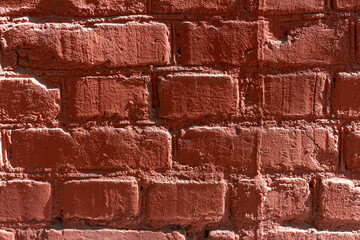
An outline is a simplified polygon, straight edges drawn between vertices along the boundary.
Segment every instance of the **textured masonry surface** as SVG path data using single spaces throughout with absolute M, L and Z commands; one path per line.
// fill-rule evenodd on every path
M 360 1 L 355 0 L 0 0 L 0 240 L 73 240 L 78 239 L 153 240 L 355 240 L 360 238 Z

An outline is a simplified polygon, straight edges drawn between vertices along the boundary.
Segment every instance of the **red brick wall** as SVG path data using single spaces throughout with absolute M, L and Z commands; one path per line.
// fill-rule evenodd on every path
M 20 0 L 0 0 L 0 150 L 0 239 L 10 240 L 35 239 L 65 240 L 76 239 L 218 240 L 315 239 L 350 240 L 360 239 L 360 169 L 360 23 L 359 18 L 360 2 L 354 0 Z

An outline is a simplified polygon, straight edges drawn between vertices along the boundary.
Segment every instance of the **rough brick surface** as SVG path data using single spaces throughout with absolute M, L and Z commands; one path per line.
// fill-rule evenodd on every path
M 139 199 L 138 187 L 136 181 L 104 180 L 95 180 L 87 181 L 81 180 L 83 181 L 72 181 L 66 182 L 61 190 L 60 195 L 61 196 L 60 207 L 64 218 L 86 218 L 93 219 L 110 220 L 114 218 L 128 218 L 136 216 L 138 212 Z
M 36 122 L 55 119 L 60 111 L 59 100 L 60 95 L 58 89 L 48 89 L 34 79 L 0 79 L 0 99 L 6 99 L 6 101 L 0 101 L 0 122 Z
M 348 223 L 356 223 L 360 220 L 360 215 L 358 214 L 358 210 L 360 206 L 357 200 L 357 196 L 359 195 L 359 189 L 355 185 L 353 181 L 346 179 L 336 178 L 331 179 L 326 179 L 322 181 L 321 190 L 320 206 L 319 208 L 321 216 L 332 225 L 342 225 Z
M 323 114 L 325 102 L 325 92 L 324 94 L 326 79 L 327 79 L 326 75 L 320 73 L 316 74 L 296 73 L 297 74 L 279 75 L 269 75 L 264 77 L 264 90 L 265 94 L 264 99 L 264 111 L 266 114 L 286 117 L 309 116 L 313 115 L 318 116 L 322 116 Z
M 263 130 L 260 151 L 262 169 L 266 171 L 292 171 L 296 170 L 317 171 L 321 171 L 326 170 L 330 171 L 335 169 L 338 163 L 339 154 L 338 151 L 338 138 L 332 129 L 326 128 L 308 127 L 304 129 L 286 128 L 271 128 Z
M 177 232 L 168 233 L 145 231 L 136 231 L 106 230 L 51 230 L 46 233 L 47 239 L 52 240 L 61 240 L 84 239 L 108 239 L 119 240 L 136 239 L 157 240 L 183 240 L 186 238 Z
M 189 224 L 202 224 L 216 222 L 220 220 L 224 214 L 225 194 L 225 187 L 223 183 L 207 183 L 185 182 L 155 182 L 149 187 L 147 201 L 148 209 L 147 214 L 149 219 L 152 220 L 159 221 L 161 225 L 174 224 L 188 225 Z
M 325 0 L 255 0 L 247 2 L 254 2 L 258 5 L 258 9 L 261 13 L 266 14 L 274 15 L 289 14 L 295 14 L 314 13 L 318 13 L 323 11 L 325 7 Z
M 99 24 L 92 28 L 88 28 L 75 24 L 22 24 L 14 27 L 4 32 L 3 39 L 6 43 L 6 48 L 2 49 L 5 56 L 3 62 L 5 66 L 8 65 L 13 68 L 19 67 L 29 67 L 37 69 L 78 69 L 100 67 L 105 67 L 112 68 L 129 66 L 156 65 L 166 65 L 169 60 L 169 52 L 168 31 L 166 25 L 158 23 L 144 24 L 126 23 L 128 24 Z
M 266 195 L 265 201 L 263 202 L 264 206 L 263 206 L 265 214 L 268 218 L 272 218 L 276 221 L 302 221 L 310 216 L 310 208 L 311 204 L 309 187 L 307 182 L 302 179 L 291 179 L 283 178 L 268 184 L 269 189 Z
M 182 61 L 182 65 L 211 65 L 226 64 L 238 66 L 247 65 L 254 65 L 257 61 L 258 46 L 257 37 L 258 24 L 250 22 L 231 21 L 222 23 L 220 26 L 213 26 L 205 23 L 201 24 L 188 23 L 188 22 L 181 24 L 180 29 L 180 45 Z
M 80 169 L 126 169 L 130 168 L 153 169 L 162 169 L 167 168 L 170 164 L 169 148 L 170 142 L 169 135 L 164 131 L 153 129 L 148 129 L 136 131 L 135 129 L 122 129 L 100 128 L 89 131 L 76 130 L 71 135 L 60 129 L 39 129 L 17 130 L 13 132 L 12 139 L 12 159 L 11 164 L 15 167 L 22 167 L 31 171 L 46 168 L 58 168 L 66 166 L 70 166 Z
M 66 117 L 72 120 L 87 120 L 99 118 L 100 119 L 109 119 L 113 118 L 121 120 L 130 120 L 128 119 L 140 120 L 149 118 L 150 98 L 148 88 L 149 79 L 147 77 L 137 78 L 126 78 L 122 76 L 105 79 L 103 78 L 75 78 L 66 82 L 65 93 L 67 99 L 64 103 L 65 107 Z
M 170 75 L 161 81 L 159 89 L 160 113 L 160 117 L 168 119 L 181 119 L 183 120 L 216 115 L 235 115 L 236 112 L 238 99 L 237 98 L 238 94 L 237 83 L 230 76 L 222 75 L 195 75 Z
M 0 239 L 23 240 L 45 239 L 54 240 L 92 239 L 151 240 L 360 240 L 360 69 L 360 0 L 0 0 Z
M 339 73 L 336 77 L 334 87 L 332 98 L 332 108 L 334 115 L 338 117 L 349 118 L 358 118 L 360 115 L 360 109 L 358 103 L 360 99 L 358 94 L 360 75 L 358 74 Z
M 345 20 L 339 20 L 327 23 L 320 23 L 309 25 L 298 26 L 279 22 L 272 23 L 268 21 L 265 25 L 265 43 L 263 47 L 263 57 L 265 64 L 273 66 L 312 66 L 337 65 L 350 60 L 350 30 L 349 21 Z M 276 36 L 279 31 L 283 32 L 281 36 Z
M 50 184 L 43 182 L 24 180 L 25 181 L 17 180 L 14 180 L 6 182 L 4 181 L 0 182 L 0 201 L 1 205 L 0 212 L 0 222 L 23 222 L 34 221 L 41 222 L 50 220 L 51 200 L 51 188 Z
M 256 145 L 257 129 L 248 129 L 242 128 L 238 129 L 232 128 L 223 128 L 217 127 L 213 128 L 205 127 L 200 128 L 191 128 L 185 132 L 183 134 L 178 141 L 178 159 L 179 163 L 195 167 L 206 164 L 210 164 L 220 169 L 231 171 L 240 171 L 246 173 L 254 173 L 255 169 L 256 151 Z

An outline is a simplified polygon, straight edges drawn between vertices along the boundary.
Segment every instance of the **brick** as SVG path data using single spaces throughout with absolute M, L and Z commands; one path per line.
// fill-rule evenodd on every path
M 275 239 L 282 240 L 292 239 L 307 240 L 329 240 L 327 239 L 336 240 L 355 240 L 359 238 L 360 234 L 353 232 L 342 232 L 320 231 L 316 231 L 315 229 L 303 230 L 294 228 L 286 227 L 282 227 L 278 228 L 274 229 L 276 230 L 265 231 L 262 239 L 267 240 Z
M 26 180 L 12 180 L 7 182 L 3 181 L 0 182 L 0 222 L 25 222 L 34 221 L 38 222 L 50 220 L 51 202 L 51 188 L 50 184 L 42 182 Z
M 337 20 L 337 21 L 326 23 L 318 23 L 310 25 L 301 25 L 293 23 L 273 23 L 265 22 L 265 42 L 262 46 L 262 58 L 266 66 L 287 67 L 295 67 L 337 65 L 351 62 L 350 57 L 350 25 L 348 20 Z
M 177 151 L 178 157 L 177 159 L 179 163 L 193 167 L 196 167 L 208 164 L 212 165 L 223 171 L 235 172 L 254 173 L 256 169 L 256 156 L 257 130 L 254 128 L 241 128 L 211 127 L 193 127 L 184 132 L 177 142 Z
M 55 119 L 57 116 L 60 110 L 59 102 L 60 94 L 58 89 L 48 89 L 34 79 L 26 79 L 0 78 L 0 99 L 6 99 L 6 101 L 0 101 L 0 122 L 37 122 Z
M 149 118 L 149 106 L 150 98 L 148 89 L 149 79 L 148 77 L 142 77 L 128 78 L 121 76 L 114 76 L 112 77 L 88 77 L 71 79 L 66 81 L 65 86 L 65 95 L 63 100 L 66 111 L 65 115 L 72 120 L 86 120 L 102 118 L 103 119 L 112 119 L 127 120 L 131 119 L 136 120 L 143 120 Z
M 324 11 L 325 4 L 325 0 L 269 0 L 259 0 L 259 9 L 260 13 L 268 14 L 272 15 L 289 14 L 299 14 L 314 13 L 318 13 Z
M 317 116 L 323 116 L 325 101 L 325 84 L 327 79 L 327 75 L 320 73 L 292 73 L 294 74 L 274 75 L 268 75 L 264 77 L 264 109 L 265 113 L 274 116 L 294 117 Z
M 192 14 L 220 14 L 220 15 L 228 13 L 232 11 L 232 9 L 236 7 L 236 0 L 216 0 L 194 1 L 189 2 L 185 0 L 152 0 L 152 13 L 169 14 L 173 14 L 175 13 L 179 14 L 183 13 L 187 14 L 191 13 Z
M 15 240 L 15 234 L 12 232 L 7 231 L 3 230 L 0 230 L 0 239 L 3 240 Z
M 60 208 L 63 214 L 63 219 L 75 218 L 97 220 L 109 220 L 117 218 L 129 218 L 134 217 L 138 214 L 139 196 L 138 186 L 136 181 L 128 180 L 91 179 L 89 180 L 77 180 L 66 182 L 64 184 L 60 191 Z
M 264 231 L 264 233 L 262 237 L 263 240 L 270 240 L 274 239 L 281 240 L 295 239 L 300 240 L 318 240 L 318 237 L 316 233 L 309 231 L 292 228 L 288 228 L 282 227 L 281 228 L 273 230 L 268 231 Z
M 261 217 L 260 210 L 262 201 L 262 197 L 264 190 L 265 183 L 258 179 L 253 180 L 240 180 L 234 184 L 234 191 L 231 200 L 230 207 L 230 211 L 232 220 L 238 227 L 243 228 L 250 224 L 256 223 Z
M 207 239 L 210 240 L 236 240 L 236 236 L 234 232 L 225 230 L 218 230 L 214 231 L 211 231 Z
M 29 24 L 31 23 L 16 25 L 3 32 L 3 63 L 7 68 L 12 69 L 16 68 L 16 63 L 20 67 L 29 67 L 35 69 L 47 69 L 51 70 L 70 69 L 109 68 L 141 66 L 152 65 L 166 65 L 169 61 L 169 51 L 168 32 L 167 28 L 164 24 L 156 23 L 136 23 L 133 22 L 124 24 L 96 24 L 91 28 L 83 27 L 76 24 L 57 24 L 53 23 L 39 24 Z
M 32 13 L 37 11 L 39 6 L 42 1 L 43 0 L 0 0 L 0 15 L 20 15 Z
M 335 10 L 342 11 L 353 11 L 360 7 L 360 2 L 357 0 L 333 0 L 333 5 L 335 9 Z
M 175 224 L 179 225 L 202 224 L 218 222 L 223 217 L 225 206 L 225 185 L 221 183 L 192 182 L 187 181 L 181 181 L 177 182 L 153 182 L 148 189 L 147 196 L 147 219 L 154 222 L 157 222 L 162 225 L 168 225 Z
M 265 199 L 263 203 L 264 214 L 266 218 L 271 219 L 277 222 L 281 222 L 290 221 L 293 223 L 294 221 L 303 222 L 310 216 L 310 210 L 311 205 L 310 192 L 308 183 L 304 180 L 299 178 L 283 178 L 268 184 L 268 190 Z
M 170 164 L 170 135 L 165 131 L 149 128 L 142 130 L 137 130 L 129 128 L 121 129 L 103 127 L 105 128 L 97 128 L 87 131 L 79 129 L 67 134 L 61 129 L 39 129 L 15 130 L 12 134 L 12 157 L 11 162 L 12 166 L 25 168 L 26 171 L 43 171 L 44 168 L 53 168 L 53 170 L 66 166 L 71 166 L 77 169 L 100 169 L 115 170 L 132 168 L 146 170 L 146 169 L 159 170 L 168 168 Z
M 81 0 L 60 0 L 62 1 L 53 0 L 53 4 L 49 10 L 57 15 L 72 16 L 82 17 L 99 16 L 123 15 L 140 14 L 146 12 L 146 0 L 99 0 L 95 1 Z
M 360 172 L 360 134 L 357 132 L 352 132 L 350 133 L 344 134 L 343 147 L 343 160 L 345 164 L 345 168 L 350 171 L 356 172 Z
M 289 128 L 268 128 L 263 130 L 260 151 L 261 162 L 263 171 L 317 171 L 331 171 L 335 170 L 338 163 L 339 156 L 338 149 L 338 137 L 331 128 L 325 127 L 308 126 L 303 129 Z
M 184 74 L 182 75 L 169 75 L 160 82 L 159 92 L 160 108 L 160 117 L 167 119 L 178 119 L 182 120 L 189 119 L 194 119 L 209 116 L 221 116 L 226 117 L 230 115 L 235 115 L 237 106 L 238 99 L 237 82 L 233 80 L 230 76 L 226 75 L 194 74 Z
M 180 25 L 180 39 L 181 59 L 182 65 L 214 65 L 225 64 L 237 66 L 255 65 L 257 63 L 258 47 L 257 37 L 258 33 L 258 24 L 255 22 L 229 21 L 225 21 L 218 26 L 214 26 L 203 23 L 199 25 L 187 22 Z
M 359 187 L 355 186 L 353 181 L 347 179 L 337 178 L 333 178 L 331 179 L 326 179 L 322 180 L 319 199 L 320 199 L 319 210 L 320 216 L 322 217 L 324 222 L 328 222 L 331 224 L 336 226 L 339 225 L 355 223 L 359 223 L 360 219 L 360 204 L 358 200 L 357 200 L 360 193 Z
M 63 230 L 48 230 L 46 233 L 46 239 L 51 240 L 63 240 L 84 239 L 88 239 L 121 240 L 144 239 L 149 240 L 185 240 L 185 237 L 177 232 L 168 233 L 147 231 L 123 230 L 104 229 L 98 230 L 84 230 L 67 229 Z
M 332 98 L 332 110 L 336 117 L 347 118 L 356 118 L 360 117 L 360 108 L 358 104 L 360 100 L 359 95 L 360 88 L 358 83 L 360 80 L 360 73 L 340 73 L 336 75 Z

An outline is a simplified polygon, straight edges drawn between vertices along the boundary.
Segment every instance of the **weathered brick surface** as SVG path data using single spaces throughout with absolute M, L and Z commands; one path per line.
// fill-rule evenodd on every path
M 0 98 L 7 101 L 0 101 L 0 122 L 37 122 L 41 121 L 52 120 L 56 118 L 60 110 L 59 101 L 60 95 L 58 89 L 48 89 L 34 79 L 18 79 L 4 78 L 0 80 Z
M 127 231 L 121 230 L 49 230 L 46 234 L 47 239 L 52 240 L 61 240 L 84 239 L 108 239 L 119 240 L 136 239 L 157 240 L 185 240 L 185 237 L 177 232 L 167 233 L 147 231 L 135 231 L 131 230 Z
M 223 216 L 225 208 L 225 185 L 222 183 L 208 183 L 186 182 L 154 182 L 150 187 L 147 194 L 147 215 L 150 220 L 158 221 L 161 225 L 182 224 L 180 225 L 197 224 L 203 224 L 215 222 L 218 222 Z
M 358 202 L 357 197 L 359 194 L 359 189 L 355 185 L 353 181 L 347 179 L 337 178 L 328 179 L 322 180 L 320 200 L 320 205 L 319 210 L 322 217 L 331 224 L 336 225 L 342 225 L 348 223 L 357 223 L 360 218 L 360 214 L 358 214 L 358 210 L 360 206 Z
M 258 24 L 255 22 L 230 21 L 224 22 L 218 26 L 213 26 L 205 23 L 199 24 L 185 22 L 179 27 L 181 56 L 183 65 L 212 65 L 227 64 L 236 66 L 251 65 L 255 65 L 257 61 L 258 47 L 257 38 Z
M 151 169 L 165 169 L 169 167 L 170 163 L 170 158 L 169 153 L 170 149 L 170 139 L 169 134 L 161 130 L 153 129 L 148 129 L 136 131 L 135 129 L 98 128 L 90 131 L 78 130 L 74 131 L 71 135 L 65 132 L 61 129 L 37 129 L 17 130 L 13 132 L 12 139 L 12 159 L 11 164 L 15 167 L 21 167 L 31 171 L 35 171 L 46 168 L 58 168 L 67 166 L 71 166 L 77 169 L 126 169 L 130 168 Z
M 268 217 L 280 222 L 287 221 L 302 221 L 308 218 L 310 214 L 311 208 L 311 204 L 310 193 L 308 184 L 305 180 L 301 179 L 295 179 L 283 178 L 285 179 L 280 179 L 269 184 L 268 185 L 268 191 L 266 195 L 265 201 L 263 203 L 264 214 Z
M 287 128 L 270 128 L 262 130 L 262 138 L 260 150 L 261 161 L 262 169 L 265 171 L 292 171 L 297 170 L 304 171 L 330 171 L 335 170 L 338 163 L 339 156 L 338 149 L 338 136 L 332 129 L 328 128 L 306 127 L 305 129 Z
M 230 76 L 222 75 L 203 75 L 185 74 L 183 75 L 170 75 L 161 81 L 159 89 L 160 113 L 160 117 L 167 119 L 179 119 L 183 120 L 190 119 L 194 119 L 202 117 L 218 115 L 224 115 L 224 117 L 236 114 L 238 99 L 238 95 L 237 82 L 233 80 Z
M 351 47 L 350 32 L 350 25 L 348 20 L 336 20 L 338 21 L 310 24 L 304 24 L 300 26 L 289 24 L 274 22 L 276 23 L 266 22 L 265 25 L 265 43 L 263 47 L 263 59 L 266 64 L 272 66 L 286 66 L 290 67 L 299 66 L 310 66 L 338 65 L 344 62 L 350 62 L 350 51 Z M 282 32 L 282 36 L 277 39 L 273 34 L 280 30 Z
M 139 202 L 139 195 L 137 183 L 133 181 L 109 180 L 103 179 L 105 180 L 77 180 L 64 183 L 60 193 L 61 199 L 60 204 L 60 208 L 65 219 L 70 218 L 82 218 L 106 220 L 110 220 L 114 218 L 130 218 L 136 216 L 138 212 Z
M 64 91 L 67 99 L 64 103 L 65 109 L 65 116 L 70 119 L 75 121 L 87 120 L 99 118 L 105 119 L 109 119 L 113 118 L 121 120 L 130 120 L 128 119 L 140 120 L 149 118 L 150 96 L 148 88 L 149 82 L 149 77 L 132 78 L 128 78 L 121 76 L 117 77 L 105 78 L 93 77 L 95 78 L 77 78 L 68 80 Z
M 264 112 L 269 115 L 288 117 L 310 116 L 312 115 L 319 116 L 323 116 L 324 109 L 326 98 L 325 93 L 325 89 L 327 77 L 325 74 L 320 73 L 316 74 L 312 73 L 309 74 L 305 73 L 294 73 L 296 74 L 276 75 L 272 75 L 264 76 Z
M 248 5 L 252 6 L 256 6 L 261 14 L 278 15 L 299 14 L 314 13 L 318 13 L 324 11 L 325 7 L 325 1 L 323 0 L 266 0 L 255 0 L 253 1 L 248 1 Z
M 35 181 L 25 180 L 14 180 L 10 181 L 0 181 L 0 201 L 1 205 L 0 212 L 0 222 L 29 222 L 31 221 L 42 222 L 50 220 L 51 200 L 51 187 L 49 183 Z
M 13 240 L 49 239 L 196 240 L 259 240 L 272 239 L 337 240 L 360 239 L 359 189 L 360 179 L 360 22 L 359 17 L 360 1 L 353 0 L 0 0 L 0 239 Z
M 10 65 L 13 69 L 18 66 L 39 69 L 80 69 L 105 67 L 110 68 L 133 66 L 142 66 L 151 64 L 156 65 L 166 65 L 169 61 L 169 53 L 168 30 L 164 24 L 157 23 L 145 24 L 130 23 L 124 24 L 98 24 L 93 28 L 89 28 L 76 24 L 61 24 L 47 23 L 45 24 L 23 24 L 12 27 L 3 33 L 3 39 L 6 47 L 2 49 L 4 57 L 2 62 L 5 66 Z

